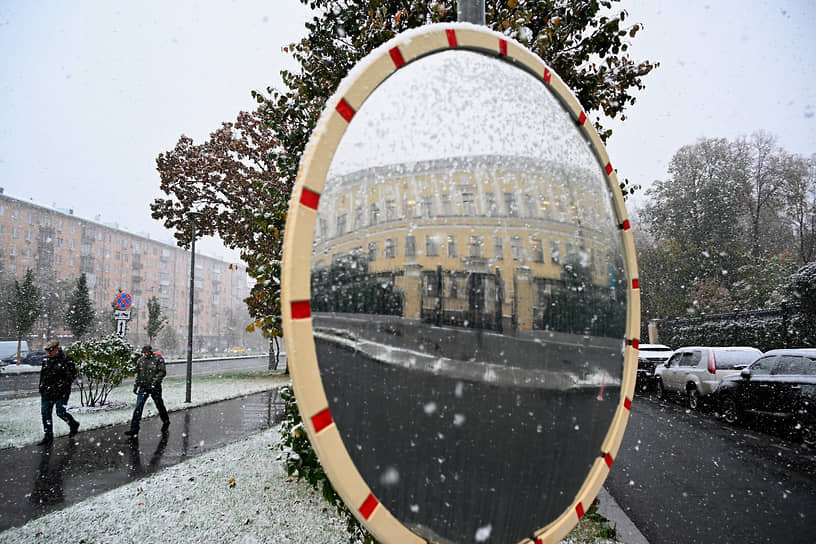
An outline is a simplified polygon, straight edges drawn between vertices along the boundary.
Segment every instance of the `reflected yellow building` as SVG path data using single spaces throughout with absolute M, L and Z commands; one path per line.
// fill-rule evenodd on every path
M 588 280 L 586 290 L 605 290 L 606 298 L 615 299 L 614 288 L 624 275 L 616 225 L 608 202 L 597 197 L 605 192 L 602 173 L 522 157 L 476 156 L 375 167 L 329 179 L 320 201 L 315 236 L 313 274 L 351 255 L 366 263 L 368 274 L 402 291 L 402 316 L 406 318 L 504 331 L 511 329 L 525 331 L 546 328 L 551 297 L 564 283 L 563 273 L 566 262 L 581 268 Z

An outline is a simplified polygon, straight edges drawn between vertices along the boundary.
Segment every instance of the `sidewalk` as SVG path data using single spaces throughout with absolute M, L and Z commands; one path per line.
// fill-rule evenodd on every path
M 126 424 L 85 431 L 71 438 L 65 436 L 56 438 L 50 447 L 31 445 L 0 450 L 0 531 L 23 524 L 29 520 L 117 487 L 205 452 L 225 445 L 278 423 L 283 413 L 283 406 L 275 390 L 169 413 L 172 425 L 166 433 L 160 433 L 161 421 L 156 417 L 143 420 L 141 432 L 135 441 L 122 434 L 130 427 Z

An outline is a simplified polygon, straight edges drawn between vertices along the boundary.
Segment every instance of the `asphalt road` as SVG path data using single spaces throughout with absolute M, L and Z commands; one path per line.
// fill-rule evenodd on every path
M 268 365 L 268 356 L 259 357 L 222 359 L 217 360 L 193 361 L 192 367 L 194 376 L 202 376 L 228 372 L 266 369 Z M 22 373 L 0 372 L 0 400 L 25 397 L 38 395 L 39 373 Z M 186 378 L 186 362 L 179 363 L 171 362 L 167 364 L 167 378 Z M 285 355 L 281 354 L 281 365 L 285 364 Z M 125 385 L 132 382 L 132 378 L 124 381 Z
M 605 485 L 611 494 L 651 544 L 698 543 L 813 543 L 816 524 L 816 451 L 759 430 L 728 426 L 710 414 L 693 412 L 676 402 L 660 402 L 647 396 L 637 396 L 621 449 Z

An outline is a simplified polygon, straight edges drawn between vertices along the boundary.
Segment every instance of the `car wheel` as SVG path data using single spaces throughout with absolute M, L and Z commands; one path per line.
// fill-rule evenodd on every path
M 688 390 L 687 395 L 689 408 L 693 410 L 699 410 L 701 401 L 700 397 L 699 392 L 695 387 Z
M 740 419 L 740 415 L 739 410 L 735 401 L 733 398 L 727 398 L 722 401 L 720 409 L 722 418 L 728 423 L 733 425 L 738 423 Z
M 656 394 L 657 398 L 661 400 L 665 400 L 667 395 L 666 396 L 666 391 L 662 382 L 662 380 L 658 379 L 656 383 Z

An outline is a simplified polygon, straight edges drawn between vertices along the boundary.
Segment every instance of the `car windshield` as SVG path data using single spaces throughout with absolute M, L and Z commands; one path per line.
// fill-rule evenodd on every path
M 715 351 L 716 369 L 735 369 L 739 367 L 745 368 L 757 358 L 758 354 L 752 351 Z
M 781 356 L 772 372 L 773 375 L 816 375 L 816 359 L 796 356 Z

